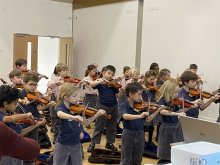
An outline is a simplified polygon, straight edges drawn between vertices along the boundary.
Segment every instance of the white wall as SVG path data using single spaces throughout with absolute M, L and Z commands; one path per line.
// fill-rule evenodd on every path
M 161 68 L 168 68 L 171 70 L 174 77 L 178 74 L 180 74 L 192 63 L 196 63 L 199 67 L 199 73 L 203 74 L 202 79 L 208 82 L 203 88 L 209 91 L 211 91 L 218 88 L 220 83 L 219 77 L 220 77 L 219 67 L 220 55 L 220 26 L 219 28 L 220 20 L 220 1 L 216 0 L 145 0 L 144 12 L 143 33 L 142 47 L 141 68 L 142 71 L 146 71 L 146 68 L 149 68 L 150 63 L 154 62 L 158 62 Z M 216 119 L 218 115 L 218 105 L 213 105 L 201 114 L 201 115 L 209 118 Z
M 220 58 L 219 54 L 220 50 L 220 30 L 219 26 L 220 22 L 220 0 L 145 0 L 143 22 L 141 66 L 141 72 L 144 73 L 149 67 L 152 62 L 158 62 L 161 68 L 169 68 L 172 72 L 173 77 L 179 75 L 192 63 L 198 64 L 199 68 L 199 73 L 203 74 L 202 78 L 208 82 L 203 88 L 208 91 L 212 91 L 218 87 L 220 83 L 218 78 L 220 75 L 218 64 Z M 74 13 L 74 20 L 73 27 L 74 39 L 75 71 L 79 76 L 83 75 L 86 65 L 95 62 L 102 66 L 109 64 L 115 65 L 120 75 L 123 65 L 134 66 L 135 62 L 136 41 L 137 15 L 138 1 L 131 1 L 121 3 L 76 10 Z M 218 105 L 213 104 L 205 111 L 200 115 L 215 120 L 218 115 Z
M 38 37 L 38 72 L 50 78 L 52 73 L 53 73 L 55 65 L 58 63 L 60 51 L 60 40 L 59 38 L 43 37 Z M 38 90 L 43 93 L 46 91 L 47 85 L 47 81 L 49 81 L 44 78 L 42 78 L 38 84 L 39 85 Z
M 122 74 L 122 69 L 124 65 L 134 66 L 135 62 L 136 44 L 137 15 L 138 1 L 132 1 L 112 4 L 101 6 L 75 10 L 73 15 L 74 23 L 73 21 L 74 45 L 74 71 L 76 75 L 83 76 L 86 68 L 88 64 L 95 62 L 99 65 L 100 71 L 103 66 L 110 64 L 115 66 L 117 70 L 115 74 Z
M 0 75 L 6 79 L 7 75 L 5 74 L 12 70 L 13 66 L 13 33 L 22 33 L 39 35 L 44 36 L 49 36 L 72 37 L 72 5 L 67 3 L 62 3 L 53 1 L 45 0 L 0 0 Z

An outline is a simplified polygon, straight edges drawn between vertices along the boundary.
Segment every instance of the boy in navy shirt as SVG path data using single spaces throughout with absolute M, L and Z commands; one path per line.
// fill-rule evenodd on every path
M 92 82 L 90 84 L 93 88 L 98 89 L 99 95 L 99 104 L 98 108 L 100 109 L 104 109 L 106 111 L 107 115 L 111 115 L 112 117 L 113 118 L 107 120 L 106 117 L 102 116 L 96 119 L 95 126 L 91 143 L 87 151 L 90 152 L 95 148 L 95 144 L 99 144 L 101 140 L 102 132 L 105 126 L 106 126 L 107 130 L 106 135 L 107 142 L 105 147 L 110 150 L 117 151 L 117 149 L 113 144 L 115 141 L 116 131 L 116 127 L 118 115 L 118 103 L 116 97 L 119 91 L 120 90 L 116 88 L 108 85 L 108 82 L 112 80 L 114 75 L 116 71 L 115 67 L 110 65 L 106 65 L 108 66 L 104 67 L 102 73 L 103 77 Z
M 195 89 L 196 85 L 197 85 L 197 81 L 198 77 L 197 74 L 196 74 L 191 71 L 186 71 L 181 75 L 181 79 L 183 86 L 180 90 L 178 94 L 179 99 L 180 98 L 183 98 L 189 101 L 195 103 L 193 104 L 197 104 L 200 106 L 197 108 L 190 108 L 190 109 L 186 111 L 186 115 L 190 117 L 197 118 L 198 118 L 199 114 L 199 109 L 202 110 L 203 110 L 208 107 L 211 103 L 217 100 L 219 96 L 218 95 L 211 97 L 208 101 L 204 103 L 199 96 L 194 96 L 190 95 L 189 90 L 191 89 Z
M 123 125 L 124 127 L 122 135 L 122 143 L 121 156 L 121 160 L 120 164 L 123 165 L 139 165 L 141 164 L 141 160 L 144 149 L 145 136 L 144 129 L 144 122 L 146 118 L 146 116 L 148 116 L 148 112 L 139 112 L 141 111 L 135 109 L 134 107 L 134 103 L 137 102 L 141 102 L 141 97 L 143 90 L 143 88 L 141 84 L 137 82 L 133 82 L 128 84 L 125 90 L 128 100 L 120 105 L 120 110 L 122 111 Z M 163 107 L 161 107 L 154 113 L 148 117 L 148 119 L 149 123 L 159 112 L 159 111 L 163 109 Z

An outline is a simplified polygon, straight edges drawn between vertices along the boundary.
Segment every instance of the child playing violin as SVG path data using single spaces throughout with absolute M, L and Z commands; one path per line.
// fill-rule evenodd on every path
M 127 85 L 125 91 L 127 95 L 127 101 L 126 101 L 120 105 L 120 108 L 122 112 L 123 124 L 124 127 L 122 135 L 121 161 L 120 164 L 123 165 L 139 165 L 141 164 L 141 160 L 144 149 L 145 136 L 144 131 L 144 121 L 146 120 L 146 116 L 148 116 L 148 112 L 140 112 L 139 110 L 135 110 L 134 106 L 135 102 L 139 102 L 142 100 L 141 97 L 143 90 L 143 88 L 141 84 L 137 82 L 132 82 Z M 156 114 L 152 114 L 148 119 L 149 123 L 156 115 Z M 158 109 L 157 113 L 164 108 L 165 107 L 162 107 Z
M 144 89 L 142 95 L 142 99 L 147 102 L 155 102 L 156 100 L 155 96 L 158 90 L 156 86 L 154 86 L 154 85 L 157 75 L 153 70 L 150 70 L 145 73 L 144 82 Z M 148 134 L 149 132 L 148 139 L 148 144 L 155 146 L 155 145 L 152 140 L 154 129 L 154 125 L 159 125 L 159 122 L 161 122 L 161 118 L 160 115 L 158 115 L 154 118 L 153 122 L 149 123 L 148 124 Z M 152 113 L 151 111 L 150 114 Z
M 17 69 L 18 70 L 23 73 L 27 71 L 27 60 L 20 58 L 15 61 L 15 66 Z
M 80 135 L 83 129 L 81 123 L 88 124 L 90 123 L 84 123 L 85 121 L 82 117 L 76 114 L 72 114 L 70 110 L 70 106 L 71 104 L 75 104 L 79 101 L 78 92 L 78 88 L 74 85 L 70 83 L 64 83 L 64 84 L 60 86 L 59 101 L 57 108 L 56 106 L 57 116 L 61 119 L 61 123 L 59 132 L 55 146 L 53 161 L 54 165 L 82 165 L 82 155 L 80 139 Z M 95 116 L 92 120 L 88 121 L 91 122 L 96 118 L 104 114 L 106 112 L 103 110 L 99 110 L 95 115 Z
M 88 105 L 89 107 L 96 108 L 97 104 L 98 95 L 98 91 L 97 89 L 93 89 L 90 85 L 86 84 L 83 86 L 85 87 L 84 92 L 85 90 L 85 96 L 83 102 L 84 105 Z M 86 70 L 85 73 L 85 78 L 84 76 L 83 81 L 90 83 L 95 80 L 97 79 L 97 68 L 96 66 L 91 64 L 92 65 L 88 65 Z
M 11 82 L 11 84 L 14 88 L 15 87 L 19 89 L 22 89 L 23 85 L 22 84 L 22 72 L 18 70 L 12 70 L 9 74 L 9 78 Z
M 183 86 L 180 90 L 178 94 L 179 99 L 180 98 L 183 98 L 196 104 L 199 104 L 199 107 L 195 108 L 190 108 L 187 112 L 186 110 L 186 115 L 190 117 L 198 118 L 199 114 L 199 109 L 202 110 L 206 109 L 211 103 L 217 100 L 218 100 L 219 96 L 217 95 L 216 95 L 212 97 L 206 102 L 204 103 L 201 97 L 199 96 L 192 96 L 190 93 L 190 89 L 195 89 L 196 85 L 197 85 L 197 81 L 198 77 L 197 74 L 191 71 L 185 71 L 181 76 L 180 78 L 182 82 Z
M 156 81 L 156 86 L 160 87 L 161 86 L 162 86 L 165 81 L 170 79 L 170 74 L 171 74 L 170 70 L 165 68 L 166 69 L 161 69 L 158 75 L 157 82 Z
M 165 110 L 160 111 L 160 112 L 162 119 L 162 123 L 160 127 L 159 133 L 158 150 L 158 157 L 159 159 L 158 164 L 162 163 L 160 164 L 170 163 L 171 155 L 171 148 L 170 144 L 172 143 L 179 142 L 183 141 L 183 136 L 180 124 L 178 118 L 178 116 L 185 116 L 185 112 L 176 112 L 180 110 L 180 107 L 177 105 L 172 105 L 171 103 L 173 99 L 177 97 L 178 92 L 179 88 L 177 84 L 170 80 L 166 80 L 160 88 L 158 92 L 157 99 L 157 101 L 159 105 L 163 105 L 167 107 L 170 107 L 171 111 Z
M 107 114 L 112 116 L 112 118 L 108 120 L 104 117 L 98 117 L 95 123 L 95 126 L 91 143 L 87 151 L 90 152 L 95 148 L 95 144 L 99 144 L 101 140 L 102 132 L 106 124 L 107 131 L 106 134 L 107 142 L 105 147 L 113 151 L 117 151 L 117 148 L 112 144 L 115 142 L 116 128 L 118 113 L 118 104 L 116 96 L 118 94 L 119 90 L 118 88 L 108 86 L 107 83 L 111 80 L 112 80 L 116 70 L 114 66 L 110 65 L 108 65 L 104 67 L 102 72 L 103 78 L 97 79 L 97 80 L 90 83 L 90 85 L 96 89 L 98 89 L 99 95 L 99 108 L 103 109 L 105 110 Z
M 10 86 L 6 85 L 2 85 L 0 88 L 0 121 L 4 122 L 7 126 L 11 128 L 19 134 L 24 135 L 25 135 L 38 127 L 45 123 L 42 121 L 35 121 L 32 115 L 32 113 L 18 114 L 14 114 L 15 111 L 18 103 L 19 94 L 19 90 Z M 3 156 L 0 160 L 0 165 L 21 165 L 23 164 L 23 160 L 19 160 L 11 157 Z M 23 122 L 28 122 L 33 124 L 28 127 L 23 129 L 21 125 L 18 123 L 22 123 Z

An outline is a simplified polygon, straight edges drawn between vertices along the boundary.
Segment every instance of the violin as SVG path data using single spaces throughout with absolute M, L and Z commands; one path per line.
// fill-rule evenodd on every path
M 45 100 L 47 99 L 45 98 L 44 97 L 39 94 L 41 93 L 33 92 L 31 93 L 27 93 L 26 98 L 27 96 L 28 100 L 33 101 L 35 101 L 41 104 L 46 105 L 49 103 L 49 100 Z
M 81 80 L 77 78 L 69 77 L 71 76 L 67 76 L 63 78 L 64 80 L 64 82 L 68 82 L 76 84 L 78 84 Z
M 200 96 L 200 94 L 203 98 L 210 99 L 213 95 L 211 93 L 204 91 L 202 91 L 202 94 L 199 90 L 191 89 L 190 88 L 189 93 L 190 95 L 195 96 Z
M 117 81 L 113 79 L 107 82 L 108 87 L 113 87 L 118 89 L 122 87 L 122 85 L 117 82 Z
M 159 88 L 159 87 L 152 85 L 147 85 L 146 88 L 151 91 L 158 92 Z
M 178 105 L 183 106 L 187 108 L 191 108 L 194 104 L 187 100 L 185 100 L 178 98 L 176 98 L 172 100 L 171 103 L 173 105 Z
M 7 83 L 4 79 L 0 78 L 0 80 L 3 84 L 7 84 Z
M 49 78 L 45 75 L 41 74 L 36 71 L 32 71 L 37 74 L 39 78 L 40 77 L 43 78 L 47 79 Z M 24 70 L 23 69 L 22 74 L 25 75 L 29 72 L 32 70 L 30 70 L 26 69 L 28 70 Z
M 31 119 L 33 118 L 28 118 L 21 120 L 16 121 L 15 124 L 26 124 L 35 125 L 36 123 L 36 121 L 42 121 L 42 119 L 40 118 L 33 117 L 35 118 Z
M 90 117 L 94 116 L 94 115 L 99 111 L 95 109 L 90 107 L 86 107 L 83 105 L 75 104 L 77 105 L 71 105 L 70 108 L 71 112 L 76 113 L 80 113 L 78 114 L 85 113 L 85 115 L 89 116 Z M 105 114 L 103 115 L 107 118 L 105 119 L 111 119 L 112 116 L 110 115 Z
M 135 102 L 134 104 L 134 108 L 137 110 L 142 111 L 146 109 L 147 108 L 148 108 L 153 111 L 157 110 L 160 106 L 153 102 L 150 102 L 150 106 L 149 103 L 145 102 Z

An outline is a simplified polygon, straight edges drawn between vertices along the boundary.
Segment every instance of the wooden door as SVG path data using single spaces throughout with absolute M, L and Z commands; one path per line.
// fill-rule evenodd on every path
M 24 34 L 17 33 L 15 34 L 14 35 L 14 40 L 13 57 L 13 64 L 15 69 L 15 64 L 14 66 L 15 61 L 19 58 L 22 58 L 27 60 L 28 56 L 28 45 L 31 45 L 31 51 L 30 49 L 31 56 L 30 54 L 31 60 L 31 68 L 27 68 L 32 70 L 39 69 L 37 68 L 38 64 L 38 36 L 34 35 Z

